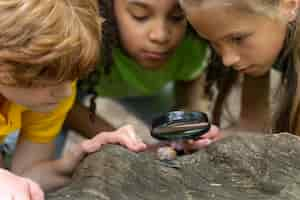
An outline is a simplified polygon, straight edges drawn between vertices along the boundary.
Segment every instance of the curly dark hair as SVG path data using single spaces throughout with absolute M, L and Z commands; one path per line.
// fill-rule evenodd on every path
M 100 16 L 104 18 L 105 21 L 103 22 L 102 27 L 102 59 L 103 59 L 102 63 L 104 68 L 104 73 L 109 73 L 110 72 L 110 68 L 113 63 L 113 59 L 112 52 L 113 48 L 119 46 L 119 32 L 114 12 L 114 0 L 98 0 L 100 6 L 99 13 L 100 11 Z
M 95 121 L 96 113 L 95 115 L 96 108 L 96 104 L 95 100 L 97 96 L 96 92 L 94 89 L 93 85 L 96 85 L 99 79 L 99 76 L 109 74 L 111 70 L 111 66 L 113 65 L 113 48 L 119 46 L 119 32 L 114 13 L 114 0 L 98 0 L 99 8 L 99 15 L 105 20 L 102 24 L 102 28 L 101 51 L 101 68 L 97 67 L 94 73 L 90 73 L 87 79 L 88 84 L 84 90 L 89 93 L 92 94 L 92 98 L 90 100 L 90 108 L 89 106 L 90 114 L 90 118 L 93 123 Z

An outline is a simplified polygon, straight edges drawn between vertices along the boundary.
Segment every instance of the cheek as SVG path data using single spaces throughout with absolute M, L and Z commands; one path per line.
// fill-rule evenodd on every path
M 169 47 L 174 48 L 176 48 L 181 42 L 184 38 L 186 34 L 186 25 L 182 25 L 178 26 L 179 25 L 173 25 L 170 33 L 171 37 L 170 44 L 169 42 Z
M 179 41 L 181 41 L 184 37 L 186 33 L 187 26 L 186 23 L 184 25 L 176 26 L 174 27 L 175 31 L 174 29 L 174 36 L 175 34 L 174 39 L 174 40 Z
M 119 32 L 119 36 L 122 48 L 124 48 L 126 51 L 131 52 L 131 51 L 139 46 L 144 42 L 140 42 L 145 40 L 142 28 L 137 28 L 137 26 L 130 26 L 130 23 L 126 28 L 124 27 L 125 28 L 120 27 Z
M 29 94 L 24 91 L 21 91 L 12 89 L 12 90 L 5 91 L 3 94 L 3 96 L 7 99 L 12 102 L 14 102 L 18 104 L 24 105 L 28 105 L 29 103 L 29 102 L 33 101 L 32 96 L 36 96 L 36 94 L 28 93 L 31 95 L 26 95 Z
M 264 43 L 262 43 L 257 50 L 256 53 L 254 51 L 253 55 L 254 53 L 253 57 L 257 57 L 257 58 L 261 63 L 262 64 L 268 65 L 268 67 L 269 67 L 274 64 L 281 50 L 283 44 L 284 43 L 278 40 L 274 40 Z M 257 56 L 260 55 L 262 56 Z
M 285 35 L 285 30 L 283 29 L 275 29 L 271 32 L 265 31 L 261 35 L 265 36 L 258 39 L 258 44 L 259 50 L 257 47 L 257 55 L 261 55 L 261 59 L 268 64 L 273 64 L 280 52 L 283 46 Z

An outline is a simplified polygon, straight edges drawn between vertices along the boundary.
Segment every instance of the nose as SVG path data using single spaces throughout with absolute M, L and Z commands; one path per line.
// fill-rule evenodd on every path
M 168 42 L 170 38 L 170 28 L 166 22 L 161 21 L 159 22 L 154 23 L 150 30 L 149 37 L 151 41 L 159 44 L 163 44 Z
M 229 66 L 234 66 L 236 64 L 240 61 L 240 57 L 238 53 L 236 52 L 231 48 L 223 48 L 221 55 L 222 53 L 222 61 L 224 65 L 224 66 L 231 67 Z
M 71 82 L 66 82 L 59 85 L 60 86 L 54 87 L 51 91 L 51 96 L 58 99 L 63 99 L 71 96 L 72 94 L 72 86 Z

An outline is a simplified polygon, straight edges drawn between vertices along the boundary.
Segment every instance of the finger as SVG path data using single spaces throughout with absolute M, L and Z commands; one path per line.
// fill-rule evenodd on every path
M 196 150 L 201 149 L 205 147 L 206 147 L 212 143 L 212 140 L 210 139 L 200 139 L 198 140 L 197 140 L 192 143 L 190 143 L 184 146 L 185 151 Z
M 125 128 L 127 132 L 129 137 L 134 145 L 145 147 L 146 147 L 146 146 L 142 139 L 139 137 L 134 128 L 132 125 L 127 125 Z
M 136 145 L 134 150 L 132 151 L 139 152 L 144 151 L 147 147 L 148 146 L 144 143 L 140 143 Z
M 137 152 L 144 151 L 147 147 L 147 145 L 146 144 L 142 142 L 137 142 L 139 143 L 134 143 L 133 146 L 130 147 L 130 151 L 131 150 L 135 152 Z
M 149 151 L 155 151 L 159 148 L 165 146 L 170 146 L 169 142 L 162 142 L 160 141 L 156 143 L 152 143 L 146 144 L 146 149 L 144 150 Z
M 120 145 L 124 146 L 124 147 L 129 149 L 131 151 L 136 151 L 138 150 L 138 146 L 136 142 L 134 141 L 130 135 L 122 135 L 122 137 L 120 139 Z
M 44 194 L 44 193 L 38 184 L 29 179 L 27 179 L 27 180 L 29 184 L 29 189 L 31 197 L 30 200 L 43 200 L 45 199 Z
M 12 194 L 6 193 L 2 193 L 1 191 L 1 200 L 14 200 Z
M 98 140 L 96 139 L 98 138 L 92 138 L 94 139 L 89 139 L 82 142 L 81 145 L 85 152 L 90 153 L 92 153 L 100 149 L 103 144 L 102 141 Z
M 214 125 L 212 125 L 209 131 L 205 134 L 201 136 L 201 138 L 206 139 L 217 140 L 221 138 L 222 136 L 222 135 L 218 127 Z
M 125 125 L 116 130 L 117 133 L 122 133 L 126 132 L 130 133 L 131 132 L 135 133 L 135 130 L 133 126 L 129 124 L 127 125 Z
M 136 146 L 138 151 L 141 151 L 147 148 L 147 146 L 144 142 L 140 137 L 136 135 L 136 139 L 134 140 L 135 146 Z
M 81 144 L 84 150 L 88 153 L 92 153 L 98 150 L 102 147 L 102 145 L 109 143 L 113 143 L 114 142 L 109 140 L 111 140 L 111 135 L 115 135 L 116 133 L 116 131 L 113 131 L 109 132 L 102 132 L 98 134 L 94 137 L 93 138 L 84 140 Z
M 12 200 L 32 200 L 30 197 L 29 188 L 28 188 L 24 190 L 20 192 L 21 191 L 16 192 L 12 197 Z
M 126 135 L 126 134 L 122 136 L 121 145 L 125 146 L 127 148 L 132 151 L 137 152 L 143 151 L 144 150 L 148 147 L 147 146 L 142 140 L 142 139 L 137 136 L 136 135 L 135 133 L 132 135 L 131 136 L 129 132 L 128 134 L 130 135 Z
M 134 141 L 137 140 L 137 136 L 134 128 L 132 127 L 134 126 L 128 125 L 124 127 L 124 131 L 122 128 L 122 131 L 126 132 L 130 138 Z
M 90 139 L 87 139 L 83 141 L 82 140 L 81 144 L 80 144 L 84 152 L 90 153 L 93 152 L 92 149 L 92 144 Z
M 147 146 L 146 145 L 142 140 L 136 133 L 132 125 L 126 125 L 123 129 L 127 131 L 127 135 L 125 134 L 124 142 L 123 145 L 125 145 L 129 150 L 136 151 L 140 151 L 145 150 Z
M 30 192 L 30 186 L 29 182 L 27 178 L 22 178 L 24 190 L 24 192 L 21 192 L 17 194 L 16 195 L 13 199 L 16 200 L 32 200 Z

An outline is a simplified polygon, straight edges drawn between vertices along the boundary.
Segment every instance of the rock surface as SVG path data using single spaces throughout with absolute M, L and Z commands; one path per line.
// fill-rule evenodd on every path
M 47 200 L 155 200 L 159 199 L 168 200 L 248 200 L 252 199 L 267 200 L 300 200 L 300 138 L 286 133 L 274 135 L 251 135 L 245 134 L 228 137 L 213 144 L 208 147 L 193 154 L 180 157 L 172 163 L 167 163 L 156 160 L 153 152 L 146 152 L 138 154 L 132 153 L 118 146 L 107 145 L 102 151 L 88 156 L 76 171 L 72 184 L 54 193 L 48 194 Z

